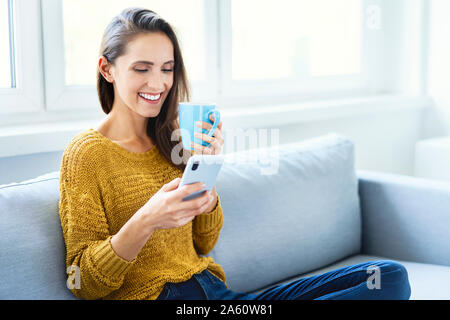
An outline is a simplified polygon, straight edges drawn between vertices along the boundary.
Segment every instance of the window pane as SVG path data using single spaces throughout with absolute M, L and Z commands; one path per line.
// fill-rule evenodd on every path
M 106 27 L 113 17 L 128 7 L 141 7 L 153 10 L 170 23 L 175 30 L 182 49 L 184 61 L 188 74 L 189 80 L 204 80 L 205 41 L 204 36 L 204 15 L 203 0 L 191 0 L 187 1 L 179 0 L 130 0 L 126 1 L 120 0 L 63 0 L 63 7 L 64 35 L 66 74 L 66 85 L 95 85 L 96 78 L 97 62 L 102 35 Z
M 232 0 L 232 76 L 234 80 L 253 79 L 268 79 L 292 77 L 306 77 L 357 74 L 361 72 L 361 41 L 362 21 L 361 12 L 362 0 L 261 0 Z
M 0 71 L 0 88 L 10 88 L 15 86 L 14 77 L 12 77 L 11 68 L 11 60 L 10 58 L 12 50 L 10 50 L 10 42 L 9 7 L 9 0 L 0 0 Z

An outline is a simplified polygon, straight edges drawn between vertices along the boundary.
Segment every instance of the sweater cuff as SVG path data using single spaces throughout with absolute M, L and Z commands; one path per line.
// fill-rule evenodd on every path
M 212 211 L 208 213 L 204 213 L 200 215 L 195 218 L 194 228 L 194 232 L 198 234 L 205 234 L 215 230 L 218 225 L 222 223 L 223 216 L 222 209 L 220 202 L 220 198 L 217 194 L 217 202 L 216 206 Z
M 134 260 L 130 261 L 123 259 L 116 254 L 113 249 L 110 242 L 111 236 L 106 239 L 98 244 L 92 251 L 92 256 L 96 266 L 102 275 L 114 281 L 114 280 L 119 279 L 125 275 L 127 271 L 132 265 Z

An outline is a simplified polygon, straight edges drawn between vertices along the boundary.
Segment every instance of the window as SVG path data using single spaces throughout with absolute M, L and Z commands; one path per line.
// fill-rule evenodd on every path
M 361 62 L 362 4 L 360 0 L 314 0 L 279 0 L 275 2 L 270 0 L 250 0 L 242 1 L 232 0 L 231 6 L 232 32 L 232 80 L 260 80 L 264 79 L 301 78 L 356 74 L 361 74 Z
M 15 87 L 15 79 L 14 56 L 14 36 L 13 29 L 12 12 L 11 1 L 5 0 L 1 0 L 0 3 L 0 70 L 2 70 L 0 73 L 0 88 L 11 88 Z
M 424 47 L 420 33 L 426 21 L 427 0 L 188 0 L 96 0 L 0 0 L 0 114 L 8 114 L 9 118 L 0 116 L 0 125 L 11 122 L 14 117 L 20 121 L 40 119 L 51 121 L 62 119 L 85 119 L 103 115 L 98 100 L 95 84 L 100 42 L 105 28 L 112 18 L 125 8 L 135 6 L 148 8 L 158 13 L 173 25 L 181 46 L 192 90 L 192 100 L 214 101 L 222 108 L 236 108 L 279 104 L 302 101 L 357 97 L 381 94 L 404 93 L 405 83 L 413 81 L 413 91 L 420 87 L 423 70 L 418 65 L 424 61 L 418 48 Z
M 207 66 L 214 64 L 214 55 L 208 55 L 211 38 L 215 36 L 205 27 L 206 23 L 211 24 L 207 17 L 206 10 L 211 11 L 211 1 L 199 0 L 184 1 L 180 0 L 155 0 L 150 2 L 145 0 L 131 0 L 126 2 L 119 0 L 99 0 L 95 1 L 85 0 L 42 0 L 46 84 L 47 109 L 51 110 L 72 109 L 78 108 L 99 109 L 99 105 L 95 87 L 97 64 L 101 40 L 104 31 L 111 19 L 127 7 L 143 7 L 154 11 L 166 19 L 174 28 L 181 46 L 189 79 L 193 87 L 202 88 L 204 92 L 214 92 L 209 88 L 215 84 L 207 78 Z M 80 23 L 80 17 L 83 17 L 83 23 Z M 54 27 L 59 24 L 61 28 Z
M 62 5 L 63 26 L 64 32 L 65 78 L 65 85 L 95 85 L 98 52 L 103 32 L 110 20 L 125 8 L 123 0 L 99 0 L 95 1 L 87 0 L 63 0 Z M 126 2 L 127 7 L 143 7 L 155 11 L 171 23 L 174 27 L 182 47 L 186 66 L 191 81 L 200 81 L 205 79 L 205 70 L 203 62 L 205 58 L 205 38 L 201 36 L 204 32 L 204 11 L 203 0 L 176 1 L 177 10 L 173 10 L 175 2 L 164 0 L 135 0 Z M 80 17 L 83 17 L 83 23 L 80 23 Z
M 38 111 L 43 109 L 44 105 L 43 82 L 41 29 L 39 10 L 39 1 L 0 0 L 0 114 L 17 114 L 20 122 L 24 114 L 30 111 Z M 0 124 L 7 120 L 12 123 L 11 119 L 0 115 Z
M 368 32 L 363 26 L 364 12 L 367 0 L 319 0 L 315 1 L 301 0 L 248 0 L 244 1 L 232 0 L 220 1 L 222 41 L 221 60 L 222 69 L 221 74 L 222 94 L 232 105 L 236 102 L 262 104 L 295 101 L 318 98 L 323 100 L 325 91 L 328 97 L 351 96 L 366 94 L 369 87 L 368 75 L 367 62 L 363 58 L 367 52 L 363 39 L 369 37 Z

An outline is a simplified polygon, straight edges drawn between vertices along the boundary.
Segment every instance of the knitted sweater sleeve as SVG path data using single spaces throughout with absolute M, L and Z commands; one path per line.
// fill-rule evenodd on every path
M 109 230 L 101 197 L 100 188 L 95 170 L 91 162 L 84 156 L 77 152 L 64 152 L 60 173 L 60 191 L 59 214 L 66 247 L 66 267 L 72 271 L 79 272 L 80 281 L 74 285 L 67 284 L 75 296 L 87 299 L 96 299 L 104 297 L 122 285 L 125 275 L 133 263 L 120 258 L 111 247 Z M 77 279 L 76 273 L 73 279 Z
M 193 222 L 193 236 L 194 244 L 198 253 L 204 255 L 210 252 L 214 247 L 217 242 L 223 223 L 223 213 L 220 201 L 219 195 L 217 195 L 217 203 L 215 208 L 211 212 L 202 214 L 196 217 Z

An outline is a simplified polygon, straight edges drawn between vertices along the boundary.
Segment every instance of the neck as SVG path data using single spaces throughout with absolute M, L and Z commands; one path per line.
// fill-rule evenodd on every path
M 99 127 L 108 135 L 111 140 L 127 142 L 136 141 L 146 142 L 150 139 L 147 134 L 147 130 L 148 118 L 142 116 L 136 113 L 127 107 L 121 107 L 117 105 L 114 105 L 111 111 L 101 123 Z

